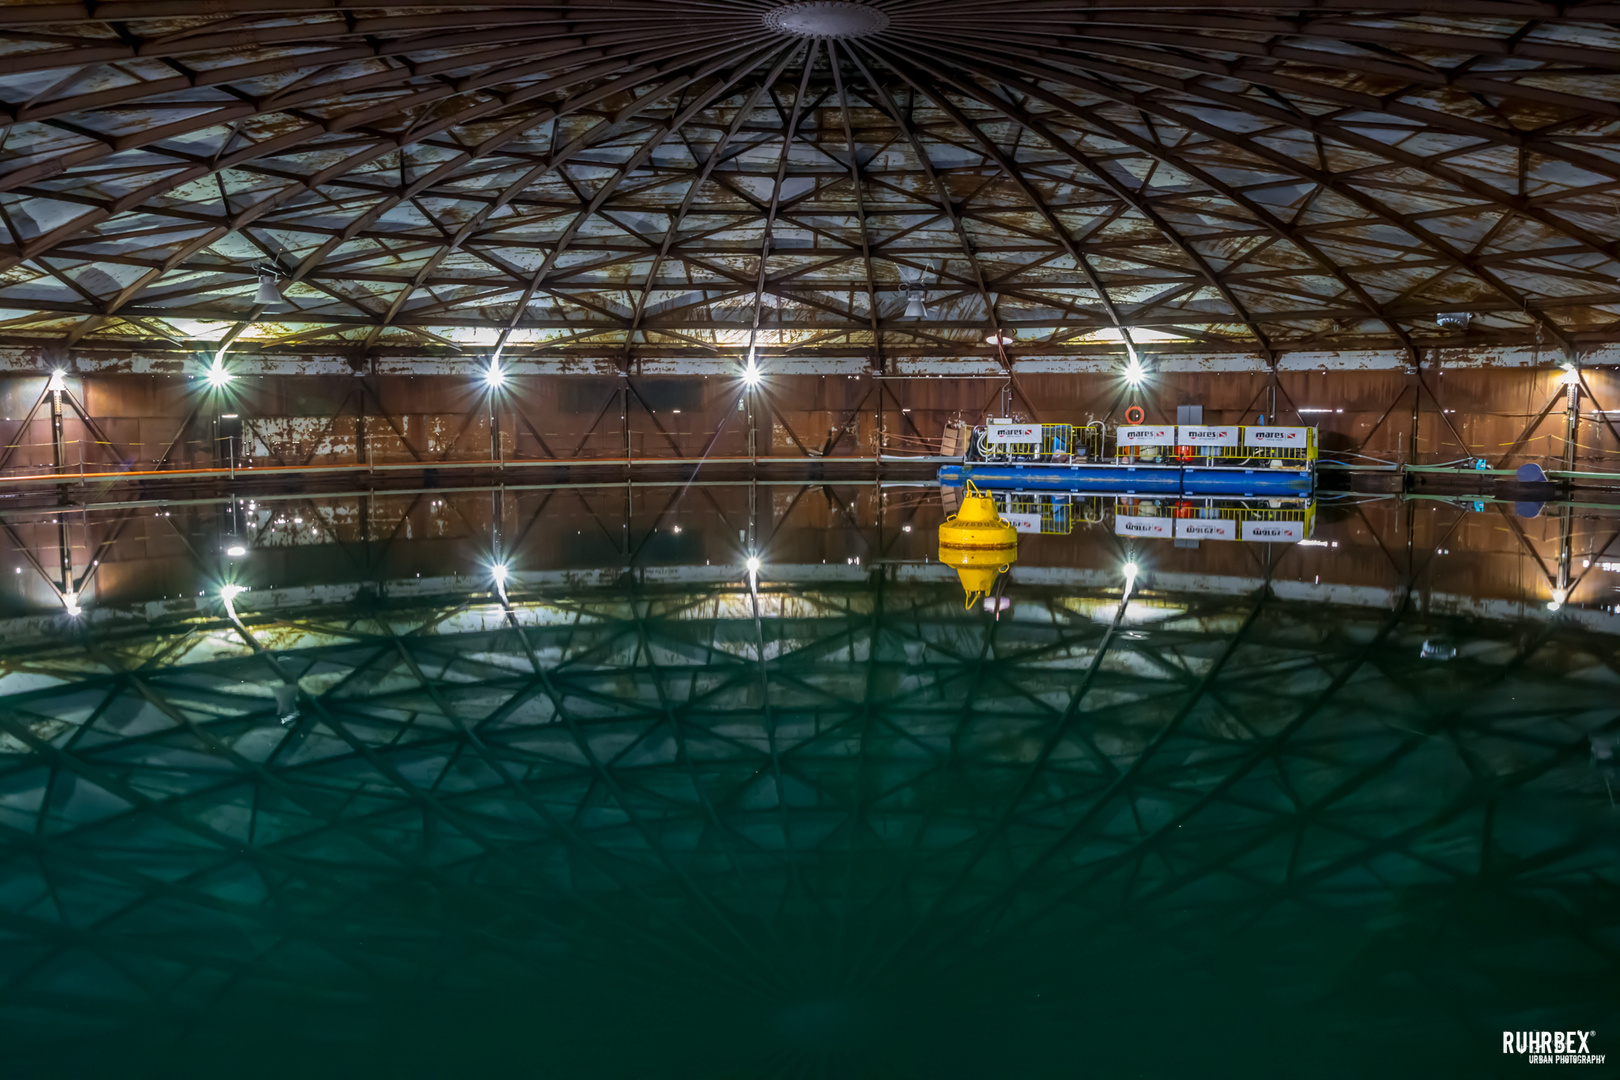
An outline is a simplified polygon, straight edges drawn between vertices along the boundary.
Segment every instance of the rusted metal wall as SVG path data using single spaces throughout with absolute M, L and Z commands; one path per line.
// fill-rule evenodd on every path
M 1142 403 L 1149 421 L 1174 420 L 1177 405 L 1199 404 L 1208 422 L 1308 423 L 1319 426 L 1324 453 L 1352 462 L 1441 463 L 1482 456 L 1494 464 L 1561 464 L 1568 444 L 1564 372 L 1555 368 L 1425 367 L 1419 370 L 1160 371 L 1138 391 L 1105 372 L 1035 372 L 1006 377 L 876 377 L 871 374 L 776 374 L 750 394 L 734 377 L 693 375 L 515 376 L 493 395 L 479 381 L 449 376 L 248 375 L 217 391 L 196 375 L 71 374 L 66 379 L 68 394 L 87 408 L 94 429 L 66 407 L 63 459 L 68 470 L 114 462 L 133 468 L 190 468 L 235 463 L 240 467 L 489 461 L 763 456 L 869 458 L 878 453 L 935 453 L 947 424 L 1008 412 L 1045 421 L 1121 420 L 1127 404 Z M 47 389 L 44 375 L 0 377 L 0 434 L 6 442 L 6 475 L 38 474 L 53 464 L 48 406 L 21 422 Z M 1613 470 L 1620 461 L 1620 379 L 1613 368 L 1583 368 L 1574 456 L 1582 469 Z M 240 438 L 232 436 L 231 413 L 241 421 Z

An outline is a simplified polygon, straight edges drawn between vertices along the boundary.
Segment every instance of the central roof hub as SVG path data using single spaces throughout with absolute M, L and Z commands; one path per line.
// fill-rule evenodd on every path
M 862 37 L 881 31 L 889 25 L 889 17 L 882 10 L 865 4 L 835 0 L 807 0 L 778 7 L 766 12 L 763 22 L 772 30 L 797 36 L 840 39 Z

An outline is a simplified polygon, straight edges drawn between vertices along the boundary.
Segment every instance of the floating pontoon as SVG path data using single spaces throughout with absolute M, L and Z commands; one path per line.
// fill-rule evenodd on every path
M 981 426 L 959 429 L 947 443 L 948 453 L 960 452 L 962 461 L 941 466 L 938 476 L 942 484 L 957 485 L 970 481 L 989 490 L 1053 490 L 1105 494 L 1183 494 L 1244 497 L 1309 495 L 1313 492 L 1317 457 L 1317 432 L 1311 427 L 1129 424 L 1116 426 L 1111 439 L 1105 425 L 1031 424 L 997 420 Z

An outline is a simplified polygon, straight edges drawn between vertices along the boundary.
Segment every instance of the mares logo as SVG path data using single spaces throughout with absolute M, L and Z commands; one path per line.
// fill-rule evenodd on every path
M 1244 443 L 1250 446 L 1266 445 L 1271 446 L 1306 446 L 1308 429 L 1299 427 L 1247 427 L 1243 429 Z
M 1305 539 L 1305 525 L 1303 521 L 1243 521 L 1242 526 L 1242 539 L 1246 541 L 1273 542 L 1296 542 Z
M 1529 1064 L 1604 1064 L 1606 1055 L 1590 1052 L 1589 1041 L 1596 1031 L 1503 1031 L 1502 1036 L 1503 1054 L 1524 1055 Z
M 1040 442 L 1041 429 L 1039 425 L 989 425 L 986 429 L 986 440 L 990 443 L 1002 444 L 1006 443 L 1027 444 Z

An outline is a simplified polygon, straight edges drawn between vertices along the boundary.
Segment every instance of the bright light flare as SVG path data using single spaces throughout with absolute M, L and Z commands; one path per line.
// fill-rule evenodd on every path
M 1139 360 L 1133 357 L 1126 364 L 1122 373 L 1127 384 L 1132 387 L 1139 387 L 1146 380 L 1147 372 Z
M 492 390 L 499 390 L 504 386 L 506 379 L 506 372 L 497 361 L 492 361 L 484 373 L 483 380 L 486 386 Z
M 207 372 L 206 377 L 208 384 L 215 389 L 221 389 L 233 380 L 233 376 L 225 367 L 222 361 L 216 359 Z
M 1139 570 L 1138 564 L 1133 560 L 1125 563 L 1122 568 L 1125 582 L 1121 600 L 1121 610 L 1128 604 L 1138 576 Z
M 1556 612 L 1561 609 L 1567 599 L 1568 594 L 1567 590 L 1561 589 L 1554 589 L 1552 592 L 1552 598 L 1547 605 L 1548 610 Z
M 741 376 L 744 385 L 750 388 L 758 387 L 762 379 L 762 373 L 758 367 L 751 361 L 742 371 Z
M 247 549 L 244 545 L 238 544 L 229 546 L 226 550 L 226 555 L 232 558 L 239 558 L 244 557 L 247 553 Z
M 69 591 L 63 594 L 62 599 L 65 612 L 69 617 L 76 618 L 82 614 L 82 609 L 77 600 L 77 593 Z
M 63 392 L 66 388 L 66 372 L 62 369 L 56 369 L 51 372 L 48 386 L 48 390 L 54 392 Z
M 761 560 L 756 556 L 749 556 L 745 562 L 746 571 L 750 574 L 757 574 L 761 567 Z
M 245 591 L 248 591 L 247 587 L 235 584 L 228 584 L 221 587 L 220 592 L 221 599 L 228 605 L 233 605 L 236 598 Z

